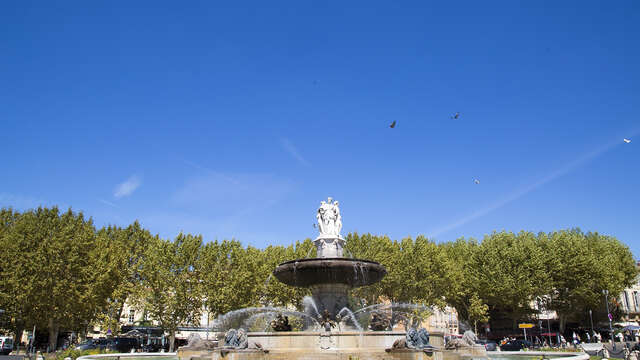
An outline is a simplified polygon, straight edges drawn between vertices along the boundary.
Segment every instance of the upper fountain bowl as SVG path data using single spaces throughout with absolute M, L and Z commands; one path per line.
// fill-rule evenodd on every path
M 373 284 L 380 281 L 387 273 L 385 267 L 377 262 L 365 260 L 344 258 L 311 258 L 294 260 L 282 263 L 274 270 L 273 274 L 279 281 L 291 286 L 302 287 L 310 287 L 315 285 L 328 284 L 343 284 L 354 288 Z

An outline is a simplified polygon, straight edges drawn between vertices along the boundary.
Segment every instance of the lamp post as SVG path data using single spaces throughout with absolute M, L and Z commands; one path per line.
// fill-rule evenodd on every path
M 545 310 L 545 315 L 547 322 L 547 331 L 549 342 L 550 343 L 548 343 L 550 347 L 552 346 L 551 339 L 551 331 L 550 324 L 549 315 L 547 312 L 547 306 L 542 297 L 537 297 L 538 304 L 539 310 L 538 308 L 539 313 L 542 307 L 542 304 L 545 304 L 544 306 Z
M 592 315 L 592 311 L 593 310 L 589 309 L 590 322 L 591 326 L 591 335 L 592 337 L 594 333 L 593 322 Z
M 207 317 L 206 334 L 206 338 L 208 341 L 209 337 L 209 326 L 210 314 L 208 310 L 207 311 Z
M 615 351 L 615 339 L 613 335 L 612 320 L 612 316 L 609 311 L 608 300 L 608 295 L 609 293 L 607 289 L 602 290 L 602 291 L 605 297 L 605 301 L 608 319 L 609 321 L 609 327 L 611 340 L 612 340 L 613 348 Z

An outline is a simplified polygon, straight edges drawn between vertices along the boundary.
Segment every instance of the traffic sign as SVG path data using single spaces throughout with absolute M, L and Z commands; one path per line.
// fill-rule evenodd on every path
M 613 319 L 613 317 L 611 313 L 608 313 L 608 317 L 611 322 Z
M 519 328 L 524 329 L 529 328 L 533 328 L 534 326 L 534 324 L 526 323 L 521 323 L 520 325 L 519 323 Z

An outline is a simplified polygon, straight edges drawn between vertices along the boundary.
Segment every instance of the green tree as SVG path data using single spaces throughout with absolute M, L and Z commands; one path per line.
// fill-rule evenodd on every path
M 612 237 L 601 235 L 597 233 L 584 233 L 577 229 L 556 232 L 539 235 L 546 240 L 547 260 L 547 267 L 551 276 L 552 289 L 546 299 L 548 308 L 556 311 L 559 316 L 561 331 L 568 320 L 582 320 L 582 315 L 591 310 L 597 310 L 603 307 L 603 297 L 602 290 L 608 290 L 613 303 L 615 295 L 619 294 L 634 281 L 637 275 L 636 265 L 633 257 L 627 246 Z
M 480 296 L 481 291 L 475 279 L 478 276 L 475 269 L 473 261 L 475 253 L 479 251 L 479 244 L 473 239 L 466 240 L 462 238 L 452 242 L 444 243 L 440 245 L 445 253 L 448 261 L 447 272 L 445 276 L 447 280 L 447 287 L 443 293 L 447 303 L 457 310 L 459 319 L 474 325 L 479 322 L 483 323 L 489 321 L 488 310 L 488 306 Z
M 506 314 L 511 320 L 514 329 L 518 320 L 529 317 L 533 312 L 532 303 L 537 296 L 549 293 L 550 289 L 550 276 L 547 266 L 544 248 L 533 233 L 523 231 L 517 234 L 503 231 L 486 236 L 478 248 L 474 253 L 472 266 L 474 273 L 473 280 L 477 286 L 479 298 L 488 305 L 490 317 L 495 319 Z
M 387 274 L 380 283 L 354 290 L 354 294 L 363 298 L 369 303 L 376 303 L 381 301 L 380 297 L 396 303 L 404 302 L 423 303 L 427 305 L 444 306 L 443 293 L 448 286 L 446 275 L 448 271 L 449 263 L 445 251 L 434 242 L 423 236 L 419 236 L 414 240 L 410 237 L 395 242 L 385 236 L 374 236 L 370 234 L 362 234 L 353 233 L 346 236 L 346 248 L 354 257 L 380 262 L 387 270 Z
M 115 226 L 110 226 L 100 229 L 97 234 L 97 247 L 103 250 L 97 254 L 96 262 L 98 267 L 104 270 L 98 275 L 101 286 L 95 293 L 104 301 L 104 305 L 100 310 L 96 317 L 101 326 L 112 330 L 113 334 L 118 334 L 120 330 L 119 324 L 125 302 L 130 298 L 132 293 L 140 284 L 140 271 L 143 257 L 149 242 L 154 237 L 136 221 L 125 229 Z
M 74 213 L 71 209 L 61 214 L 56 206 L 50 209 L 41 207 L 23 213 L 14 224 L 13 230 L 4 235 L 8 253 L 14 255 L 6 260 L 6 274 L 10 274 L 5 280 L 12 294 L 22 293 L 18 298 L 27 309 L 14 308 L 26 327 L 36 325 L 40 328 L 47 328 L 49 332 L 49 349 L 56 349 L 58 332 L 60 328 L 76 330 L 81 329 L 92 317 L 102 301 L 95 290 L 101 285 L 96 281 L 98 273 L 102 270 L 95 267 L 94 259 L 99 250 L 95 246 L 95 231 L 91 219 L 85 219 L 82 213 Z
M 22 256 L 19 246 L 12 242 L 12 236 L 10 234 L 15 231 L 16 224 L 22 214 L 10 208 L 2 208 L 0 211 L 0 248 L 3 254 L 3 260 L 0 264 L 0 309 L 5 311 L 1 316 L 3 320 L 3 325 L 14 333 L 14 341 L 16 344 L 26 325 L 33 316 L 32 311 L 32 305 L 27 297 L 25 292 L 20 288 L 21 282 L 16 272 L 16 266 L 8 259 L 18 259 Z
M 388 269 L 388 274 L 386 278 L 388 290 L 385 295 L 394 302 L 403 302 L 422 303 L 441 307 L 445 305 L 443 296 L 446 286 L 447 261 L 446 256 L 441 247 L 423 236 L 419 236 L 414 240 L 408 237 L 392 243 L 394 259 L 392 267 Z
M 204 290 L 205 306 L 209 312 L 216 315 L 223 314 L 229 311 L 253 305 L 257 302 L 257 293 L 258 287 L 256 270 L 260 257 L 260 251 L 251 247 L 246 249 L 236 240 L 225 240 L 219 243 L 218 241 L 207 243 L 203 248 L 199 264 Z
M 141 283 L 134 298 L 134 304 L 148 313 L 151 318 L 159 322 L 162 329 L 170 333 L 170 351 L 174 350 L 175 336 L 178 326 L 198 323 L 202 309 L 202 287 L 199 269 L 202 241 L 201 236 L 187 235 L 180 233 L 173 242 L 155 237 L 151 238 L 145 252 L 139 272 Z

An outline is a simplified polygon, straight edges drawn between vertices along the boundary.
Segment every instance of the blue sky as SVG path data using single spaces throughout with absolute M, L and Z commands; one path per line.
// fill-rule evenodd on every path
M 319 201 L 331 195 L 340 201 L 345 231 L 372 232 L 398 238 L 423 234 L 445 242 L 462 236 L 479 238 L 495 230 L 549 231 L 575 227 L 617 236 L 640 257 L 639 219 L 640 209 L 640 66 L 640 4 L 636 1 L 553 1 L 349 2 L 327 1 L 253 2 L 74 1 L 54 2 L 7 1 L 0 3 L 0 146 L 3 156 L 0 184 L 0 205 L 23 209 L 43 205 L 71 206 L 93 217 L 96 223 L 126 225 L 137 219 L 154 233 L 173 238 L 180 230 L 203 234 L 206 240 L 235 238 L 252 245 L 285 244 L 316 235 L 312 226 Z

